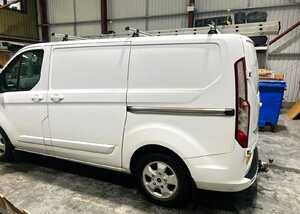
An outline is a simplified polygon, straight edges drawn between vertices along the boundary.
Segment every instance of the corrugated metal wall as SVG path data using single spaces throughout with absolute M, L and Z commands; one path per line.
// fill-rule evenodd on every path
M 125 27 L 129 26 L 143 30 L 147 30 L 173 28 L 181 28 L 187 26 L 186 7 L 188 0 L 108 0 L 108 9 L 109 29 L 118 33 L 124 32 Z M 99 35 L 101 31 L 100 19 L 101 5 L 99 0 L 48 0 L 48 9 L 49 23 L 51 24 L 50 31 L 58 33 L 67 33 L 71 35 L 86 36 Z
M 149 0 L 149 16 L 165 15 L 178 14 L 183 14 L 186 12 L 186 8 L 188 3 L 188 1 L 182 0 Z M 187 27 L 187 17 L 184 15 L 179 15 L 177 16 L 170 16 L 155 18 L 148 19 L 148 30 L 162 29 L 175 28 L 180 28 Z
M 196 0 L 196 7 L 198 10 L 199 11 L 207 11 L 220 10 L 235 9 L 242 8 L 246 8 L 248 5 L 248 0 L 208 0 Z
M 123 32 L 126 25 L 144 30 L 148 30 L 187 27 L 187 14 L 186 10 L 189 0 L 108 0 L 108 7 L 109 29 L 116 32 Z M 100 13 L 101 9 L 100 0 L 48 0 L 49 16 L 50 23 L 55 24 L 50 27 L 50 32 L 67 33 L 74 35 L 98 35 L 101 31 L 100 19 L 101 15 Z M 241 9 L 256 10 L 262 10 L 267 12 L 268 16 L 268 20 L 277 20 L 282 22 L 282 31 L 290 26 L 300 19 L 300 6 L 279 6 L 293 4 L 300 1 L 300 0 L 201 0 L 196 0 L 197 18 L 209 17 L 228 14 L 227 9 L 231 9 L 233 11 Z M 291 101 L 295 101 L 299 96 L 300 66 L 300 28 L 283 39 L 274 44 L 271 48 L 268 64 L 270 69 L 285 72 L 288 85 L 288 89 L 286 95 L 286 100 Z
M 288 101 L 296 101 L 300 96 L 300 27 L 299 27 L 287 35 L 282 39 L 272 45 L 270 49 L 270 53 L 268 62 L 269 64 L 269 68 L 276 71 L 284 72 L 285 76 L 288 86 L 285 98 Z M 275 20 L 279 17 L 282 25 L 282 30 L 286 29 L 293 24 L 300 20 L 300 7 L 296 8 L 283 8 L 269 9 L 268 14 L 269 18 Z
M 84 36 L 89 35 L 98 35 L 101 33 L 100 16 L 101 9 L 100 0 L 84 0 L 86 1 L 78 0 L 51 0 L 47 1 L 49 22 L 51 24 L 50 29 L 50 33 L 54 32 L 57 33 L 65 33 L 71 35 L 80 35 Z
M 27 3 L 27 9 L 26 13 L 22 13 L 22 12 L 5 9 L 1 9 L 0 12 L 0 36 L 3 37 L 15 37 L 21 40 L 38 40 L 37 14 L 36 13 L 36 4 L 35 0 L 28 0 Z

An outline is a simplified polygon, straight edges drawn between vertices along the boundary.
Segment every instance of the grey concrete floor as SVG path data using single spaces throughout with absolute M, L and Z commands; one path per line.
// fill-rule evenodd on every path
M 280 118 L 279 127 L 276 133 L 265 131 L 260 133 L 260 158 L 264 160 L 273 159 L 274 163 L 268 173 L 259 174 L 256 185 L 245 191 L 238 193 L 221 193 L 205 191 L 197 191 L 192 202 L 184 209 L 170 209 L 159 207 L 148 202 L 137 192 L 134 182 L 131 176 L 57 159 L 17 152 L 15 161 L 11 163 L 0 163 L 0 192 L 20 208 L 25 208 L 33 214 L 42 214 L 46 213 L 65 214 L 81 213 L 82 214 L 115 213 L 119 214 L 124 213 L 208 213 L 282 213 L 287 214 L 300 213 L 300 120 L 291 121 L 283 114 Z

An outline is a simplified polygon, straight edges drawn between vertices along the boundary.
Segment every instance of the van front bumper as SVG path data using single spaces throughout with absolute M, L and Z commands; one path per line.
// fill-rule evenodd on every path
M 256 180 L 258 172 L 258 149 L 255 147 L 250 166 L 244 173 L 242 177 L 237 175 L 240 173 L 238 169 L 233 169 L 230 167 L 223 167 L 212 165 L 206 166 L 207 173 L 210 173 L 210 175 L 203 176 L 204 169 L 200 173 L 192 173 L 192 176 L 195 182 L 197 188 L 207 190 L 225 192 L 238 192 L 246 189 L 250 187 Z M 192 170 L 197 170 L 198 166 Z M 239 179 L 235 179 L 235 177 L 240 177 Z

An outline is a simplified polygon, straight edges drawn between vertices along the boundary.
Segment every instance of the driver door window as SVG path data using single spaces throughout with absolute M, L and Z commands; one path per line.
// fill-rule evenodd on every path
M 18 78 L 19 74 L 20 66 L 21 61 L 19 56 L 16 58 L 8 65 L 3 74 L 3 90 L 6 91 L 17 91 L 18 89 L 17 84 L 18 86 Z
M 43 59 L 43 54 L 44 54 L 43 50 L 34 50 L 32 51 L 25 52 L 15 58 L 7 67 L 3 72 L 2 90 L 6 92 L 17 91 L 27 91 L 32 89 L 39 81 L 41 72 L 41 68 Z

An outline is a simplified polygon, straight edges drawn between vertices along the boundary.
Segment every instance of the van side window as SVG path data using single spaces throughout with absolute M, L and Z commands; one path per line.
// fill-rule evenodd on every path
M 2 91 L 17 91 L 18 89 L 17 84 L 18 86 L 18 76 L 20 68 L 20 65 L 21 61 L 19 56 L 18 56 L 9 64 L 3 72 L 3 78 L 0 79 L 2 79 L 1 86 Z
M 3 72 L 2 81 L 1 85 L 2 91 L 8 92 L 15 91 L 27 91 L 32 89 L 39 81 L 41 72 L 41 68 L 44 54 L 43 50 L 34 50 L 32 51 L 24 52 L 15 58 L 6 68 Z

